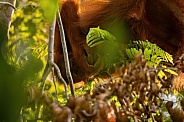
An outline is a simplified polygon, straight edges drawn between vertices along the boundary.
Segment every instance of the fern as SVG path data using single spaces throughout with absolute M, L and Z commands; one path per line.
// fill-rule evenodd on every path
M 94 47 L 103 43 L 103 42 L 114 41 L 115 39 L 115 37 L 108 32 L 108 31 L 100 29 L 99 25 L 97 28 L 90 28 L 90 30 L 87 36 L 86 37 L 86 43 L 87 43 L 89 47 Z
M 93 53 L 94 54 L 87 54 L 89 55 L 88 60 L 88 62 L 92 64 L 98 69 L 105 69 L 103 68 L 108 69 L 108 68 L 113 66 L 114 63 L 123 62 L 121 63 L 128 64 L 130 59 L 130 62 L 134 60 L 135 55 L 142 53 L 147 61 L 147 65 L 156 67 L 162 63 L 160 62 L 167 62 L 173 64 L 173 60 L 172 55 L 171 55 L 163 50 L 155 44 L 152 43 L 146 40 L 147 41 L 130 41 L 125 50 L 126 54 L 124 54 L 119 43 L 116 42 L 116 38 L 107 31 L 105 30 L 100 29 L 100 27 L 96 27 L 98 28 L 90 28 L 90 30 L 86 38 L 86 42 L 87 44 L 91 49 Z M 163 67 L 164 71 L 168 72 L 172 74 L 176 74 L 174 71 L 170 70 L 164 65 L 160 65 Z M 157 74 L 161 76 L 159 77 L 167 77 L 161 69 Z M 126 56 L 127 54 L 127 58 L 125 58 Z
M 126 50 L 127 56 L 131 59 L 133 59 L 135 55 L 139 53 L 143 53 L 145 58 L 148 62 L 148 65 L 151 66 L 157 66 L 162 62 L 167 62 L 173 64 L 173 60 L 172 55 L 171 55 L 165 51 L 163 50 L 155 44 L 153 44 L 150 42 L 146 40 L 147 41 L 135 41 L 129 42 L 131 43 L 127 45 L 127 49 Z
M 173 64 L 173 60 L 172 55 L 171 55 L 163 50 L 155 44 L 152 44 L 150 41 L 149 43 L 146 39 L 146 41 L 133 41 L 129 44 L 127 46 L 126 53 L 129 59 L 132 60 L 133 60 L 136 54 L 143 53 L 146 60 L 147 60 L 147 64 L 148 66 L 152 66 L 156 67 L 160 64 L 162 63 L 160 62 L 167 62 Z M 161 67 L 165 70 L 159 70 L 157 75 L 161 78 L 167 78 L 167 77 L 164 72 L 164 71 L 169 73 L 172 74 L 176 75 L 178 74 L 174 71 L 170 69 L 168 69 L 166 65 L 161 65 Z

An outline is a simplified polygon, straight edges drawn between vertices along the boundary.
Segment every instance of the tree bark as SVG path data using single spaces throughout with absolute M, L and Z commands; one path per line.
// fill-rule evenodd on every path
M 23 90 L 20 79 L 17 78 L 12 71 L 13 68 L 9 65 L 7 63 L 4 57 L 3 58 L 4 52 L 5 54 L 7 50 L 5 45 L 6 45 L 8 40 L 9 30 L 11 23 L 12 17 L 15 7 L 14 7 L 16 0 L 0 0 L 0 122 L 15 122 L 18 120 L 20 109 L 22 105 L 23 97 Z
M 14 9 L 11 5 L 3 3 L 4 2 L 6 2 L 12 4 L 14 7 L 16 0 L 1 0 L 2 3 L 0 3 L 0 45 L 1 47 L 4 41 L 5 43 L 8 39 L 9 27 L 10 27 L 12 15 L 14 11 Z

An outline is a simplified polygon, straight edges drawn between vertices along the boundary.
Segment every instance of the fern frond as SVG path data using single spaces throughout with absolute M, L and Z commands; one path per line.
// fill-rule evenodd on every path
M 97 28 L 90 28 L 90 32 L 89 30 L 87 37 L 86 35 L 86 43 L 87 43 L 89 47 L 94 47 L 98 45 L 103 43 L 104 42 L 112 41 L 116 40 L 114 36 L 107 31 L 105 30 L 100 29 L 99 25 Z
M 173 64 L 173 60 L 172 55 L 171 55 L 165 51 L 163 50 L 155 44 L 152 43 L 147 40 L 146 41 L 142 41 L 138 40 L 140 41 L 132 41 L 129 45 L 128 43 L 126 51 L 129 58 L 132 59 L 134 55 L 130 56 L 130 52 L 134 54 L 137 54 L 134 52 L 138 51 L 136 52 L 142 52 L 140 51 L 141 49 L 143 53 L 145 58 L 148 62 L 148 66 L 149 65 L 159 66 L 157 65 L 161 62 L 167 62 Z

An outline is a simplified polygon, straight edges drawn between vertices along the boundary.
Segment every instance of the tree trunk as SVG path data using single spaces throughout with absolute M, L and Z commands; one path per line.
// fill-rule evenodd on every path
M 11 24 L 11 21 L 14 10 L 14 7 L 16 0 L 0 0 L 0 122 L 16 122 L 18 119 L 21 106 L 22 106 L 21 101 L 23 101 L 22 96 L 23 91 L 22 88 L 21 81 L 17 79 L 12 71 L 13 68 L 7 64 L 5 58 L 3 57 L 4 53 L 6 53 L 7 50 L 5 46 L 8 40 L 9 28 Z
M 10 27 L 12 15 L 14 11 L 14 8 L 10 5 L 4 3 L 0 3 L 0 45 L 1 47 L 4 42 L 5 44 L 8 39 L 9 27 Z M 1 2 L 6 2 L 12 4 L 14 7 L 16 0 L 1 0 Z

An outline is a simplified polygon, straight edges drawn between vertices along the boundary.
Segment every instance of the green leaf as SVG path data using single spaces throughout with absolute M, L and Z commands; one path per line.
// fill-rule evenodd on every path
M 160 70 L 157 75 L 158 75 L 158 77 L 162 78 L 160 79 L 166 78 L 167 80 L 167 77 L 163 71 L 161 70 Z
M 145 59 L 150 60 L 151 50 L 150 51 L 147 47 L 144 51 L 144 55 Z
M 134 59 L 135 55 L 142 53 L 142 50 L 140 49 L 133 48 L 129 49 L 126 49 L 126 53 L 127 55 L 131 60 Z
M 86 43 L 87 43 L 89 47 L 94 47 L 98 45 L 104 43 L 102 42 L 113 41 L 115 40 L 115 37 L 107 31 L 105 30 L 100 29 L 99 25 L 97 28 L 90 28 L 90 30 L 87 36 L 86 37 Z
M 135 48 L 138 50 L 141 49 L 139 50 L 143 50 L 145 59 L 146 59 L 151 62 L 149 62 L 150 65 L 152 61 L 152 65 L 157 66 L 161 61 L 165 62 L 169 62 L 169 63 L 173 64 L 173 60 L 172 55 L 171 55 L 163 50 L 155 44 L 153 44 L 146 40 L 147 41 L 132 41 L 128 46 L 129 49 Z M 134 50 L 136 49 L 132 49 Z
M 166 67 L 168 66 L 162 66 L 164 69 L 165 67 L 164 71 L 174 75 L 178 75 L 175 71 L 168 68 Z
M 132 54 L 132 50 L 130 49 L 126 49 L 126 53 L 129 59 L 133 59 L 134 56 Z
M 56 12 L 58 9 L 58 0 L 40 0 L 40 6 L 42 9 L 44 13 L 44 15 L 47 21 L 52 22 L 55 16 Z

